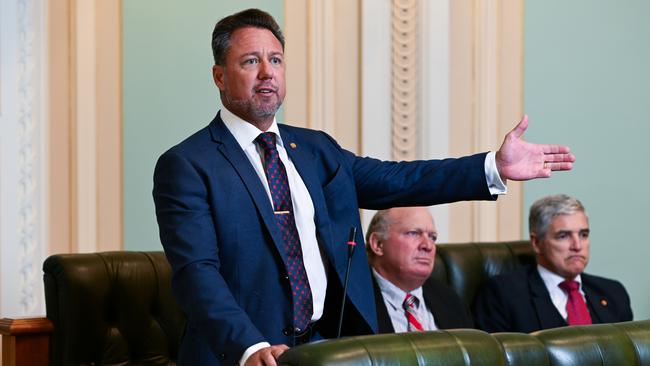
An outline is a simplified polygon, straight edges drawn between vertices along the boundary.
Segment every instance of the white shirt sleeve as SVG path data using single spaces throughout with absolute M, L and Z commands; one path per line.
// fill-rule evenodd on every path
M 256 344 L 255 344 L 246 349 L 246 350 L 241 357 L 238 365 L 243 366 L 251 355 L 257 351 L 263 348 L 270 347 L 271 345 L 267 342 L 261 342 Z
M 492 151 L 487 154 L 484 165 L 484 168 L 489 191 L 493 195 L 502 195 L 507 193 L 507 187 L 505 182 L 503 182 L 497 170 L 495 157 L 496 153 Z

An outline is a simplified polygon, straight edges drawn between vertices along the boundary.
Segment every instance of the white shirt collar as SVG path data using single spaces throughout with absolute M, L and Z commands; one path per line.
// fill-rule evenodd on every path
M 392 306 L 396 309 L 402 309 L 405 298 L 407 293 L 395 285 L 391 282 L 384 278 L 373 268 L 372 269 L 373 273 L 377 281 L 379 287 L 384 297 L 388 302 Z M 419 287 L 410 292 L 410 294 L 416 297 L 418 301 L 418 307 L 423 304 L 423 292 L 422 287 Z
M 263 132 L 254 125 L 242 119 L 224 107 L 219 112 L 221 118 L 229 131 L 231 132 L 238 143 L 244 150 L 254 143 L 255 139 Z M 283 146 L 283 145 L 276 119 L 274 118 L 272 124 L 266 132 L 271 132 L 275 133 L 277 137 L 276 142 L 279 146 Z
M 559 284 L 565 280 L 565 278 L 557 274 L 538 264 L 537 267 L 540 276 L 548 289 L 554 289 L 558 288 Z M 581 281 L 581 275 L 579 274 L 573 279 L 580 284 L 580 290 L 582 286 Z

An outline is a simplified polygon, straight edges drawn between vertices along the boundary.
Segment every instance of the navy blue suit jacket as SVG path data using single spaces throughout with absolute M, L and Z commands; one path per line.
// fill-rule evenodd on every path
M 173 270 L 172 287 L 176 298 L 187 317 L 188 321 L 179 356 L 179 365 L 234 364 L 249 346 L 266 340 L 272 344 L 292 344 L 292 336 L 285 330 L 292 326 L 292 303 L 289 283 L 284 264 L 286 259 L 279 230 L 274 222 L 272 206 L 260 180 L 242 149 L 217 115 L 209 125 L 166 152 L 160 157 L 155 169 L 153 194 L 161 241 Z M 494 199 L 489 193 L 484 174 L 485 153 L 458 159 L 396 163 L 358 157 L 340 147 L 333 139 L 323 132 L 281 125 L 280 133 L 285 145 L 289 156 L 307 187 L 314 205 L 317 237 L 328 271 L 328 284 L 322 324 L 336 324 L 347 255 L 347 236 L 351 226 L 357 226 L 359 248 L 364 248 L 358 208 L 382 209 L 394 206 L 429 205 L 463 200 Z M 377 333 L 377 321 L 371 277 L 364 249 L 359 249 L 353 254 L 343 333 L 347 335 Z M 334 332 L 325 328 L 319 331 L 324 338 L 334 336 Z
M 529 333 L 538 330 L 566 326 L 567 324 L 553 304 L 547 289 L 535 265 L 530 265 L 506 274 L 494 277 L 485 284 L 476 296 L 473 311 L 477 327 L 488 332 L 522 332 Z M 632 313 L 628 293 L 620 282 L 605 278 L 581 273 L 582 287 L 593 323 L 612 323 L 632 320 Z

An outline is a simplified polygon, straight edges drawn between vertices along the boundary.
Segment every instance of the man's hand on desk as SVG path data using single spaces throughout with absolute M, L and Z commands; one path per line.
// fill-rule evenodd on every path
M 285 351 L 290 348 L 286 345 L 282 344 L 263 348 L 253 353 L 246 361 L 244 366 L 278 366 L 276 361 L 280 356 Z

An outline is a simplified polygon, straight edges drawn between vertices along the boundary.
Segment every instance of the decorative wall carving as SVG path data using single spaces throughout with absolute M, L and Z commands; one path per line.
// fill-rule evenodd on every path
M 38 113 L 38 94 L 39 86 L 37 69 L 39 50 L 35 41 L 38 37 L 37 30 L 39 25 L 34 22 L 39 19 L 36 15 L 35 2 L 31 0 L 19 0 L 17 4 L 17 33 L 18 47 L 17 68 L 18 72 L 17 85 L 18 114 L 17 119 L 18 147 L 18 205 L 17 209 L 18 257 L 18 272 L 19 304 L 21 312 L 26 315 L 33 314 L 39 304 L 41 296 L 36 295 L 41 280 L 39 267 L 41 260 L 39 248 L 43 245 L 40 234 L 41 207 L 39 194 L 40 186 L 38 170 L 41 162 Z
M 418 0 L 393 0 L 392 15 L 392 159 L 397 160 L 414 160 L 417 156 L 417 127 L 418 115 L 417 110 L 419 73 L 417 68 L 418 62 L 418 26 L 417 22 L 418 14 Z

